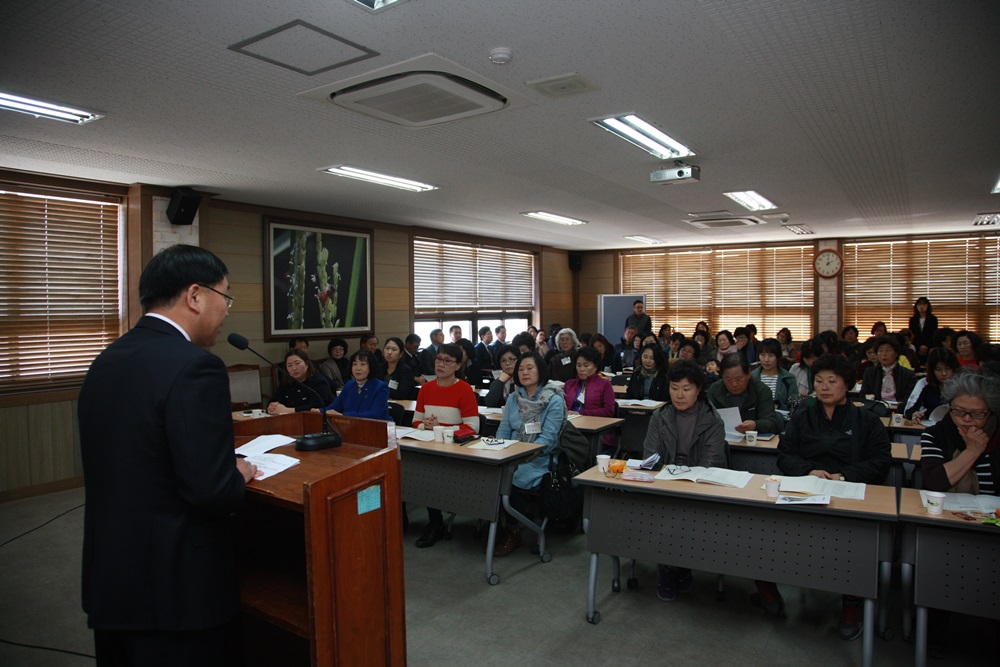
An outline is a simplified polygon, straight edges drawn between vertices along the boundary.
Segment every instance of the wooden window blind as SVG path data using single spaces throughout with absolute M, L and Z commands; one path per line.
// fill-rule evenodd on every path
M 94 357 L 120 335 L 119 238 L 120 201 L 109 198 L 56 196 L 27 190 L 5 191 L 0 183 L 0 392 L 70 387 L 80 384 Z
M 529 312 L 535 308 L 535 255 L 528 252 L 420 238 L 415 238 L 413 244 L 414 306 L 416 315 L 442 313 L 496 313 Z
M 771 337 L 782 327 L 788 326 L 795 340 L 803 340 L 813 335 L 814 305 L 814 283 L 812 267 L 813 245 L 757 248 L 721 248 L 621 254 L 622 292 L 647 294 L 647 311 L 653 319 L 655 328 L 667 322 L 686 335 L 690 335 L 699 320 L 706 320 L 713 333 L 723 329 L 734 329 L 752 322 L 758 327 L 758 338 Z
M 889 241 L 846 243 L 844 247 L 844 322 L 858 327 L 864 338 L 875 321 L 883 321 L 891 332 L 907 327 L 914 302 L 920 296 L 928 296 L 941 327 L 966 328 L 975 331 L 988 340 L 1000 340 L 1000 296 L 998 290 L 1000 236 L 976 236 L 902 239 Z

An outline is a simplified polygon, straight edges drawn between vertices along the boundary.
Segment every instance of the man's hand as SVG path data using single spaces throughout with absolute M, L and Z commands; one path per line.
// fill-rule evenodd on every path
M 256 466 L 250 463 L 244 458 L 236 457 L 236 465 L 238 470 L 244 478 L 245 483 L 248 483 L 260 474 Z

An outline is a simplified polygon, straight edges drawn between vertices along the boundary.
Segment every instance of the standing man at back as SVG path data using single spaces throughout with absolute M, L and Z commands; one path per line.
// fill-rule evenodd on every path
M 194 246 L 176 245 L 155 255 L 140 277 L 139 295 L 144 314 L 137 325 L 94 359 L 80 392 L 78 410 L 86 499 L 83 564 L 83 606 L 94 634 L 98 665 L 225 665 L 239 661 L 234 626 L 239 607 L 238 579 L 234 560 L 233 517 L 257 468 L 235 457 L 227 371 L 222 361 L 207 350 L 214 345 L 232 303 L 225 265 L 214 254 Z
M 636 299 L 633 305 L 633 314 L 628 316 L 625 323 L 625 328 L 634 327 L 641 338 L 652 332 L 652 324 L 650 316 L 645 313 L 645 306 L 642 300 Z

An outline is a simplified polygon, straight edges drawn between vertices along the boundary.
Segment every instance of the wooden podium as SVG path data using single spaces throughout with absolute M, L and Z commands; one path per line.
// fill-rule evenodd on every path
M 237 555 L 241 576 L 241 601 L 244 612 L 245 663 L 250 664 L 309 664 L 315 667 L 367 665 L 406 665 L 406 653 L 399 450 L 388 448 L 387 422 L 334 416 L 331 420 L 343 435 L 343 446 L 318 452 L 298 452 L 291 444 L 272 451 L 299 459 L 300 464 L 267 479 L 250 483 L 240 516 Z M 264 433 L 294 436 L 321 431 L 321 416 L 313 412 L 234 421 L 236 446 Z

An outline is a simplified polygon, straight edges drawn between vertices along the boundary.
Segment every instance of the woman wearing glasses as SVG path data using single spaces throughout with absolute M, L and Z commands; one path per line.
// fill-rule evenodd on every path
M 883 484 L 891 465 L 891 453 L 889 436 L 879 417 L 869 410 L 861 410 L 848 401 L 847 394 L 854 384 L 855 370 L 852 363 L 840 353 L 821 355 L 812 365 L 816 399 L 794 413 L 779 441 L 777 465 L 783 475 L 794 476 L 810 475 L 825 479 L 871 484 Z M 846 641 L 857 638 L 862 632 L 861 599 L 853 596 L 843 596 L 839 636 Z M 773 582 L 756 581 L 758 592 L 752 600 L 772 615 L 780 616 L 784 609 L 784 601 Z
M 508 398 L 496 437 L 546 445 L 541 452 L 516 468 L 513 477 L 513 486 L 510 500 L 513 508 L 524 515 L 527 507 L 523 492 L 540 488 L 542 478 L 548 471 L 552 451 L 559 443 L 559 436 L 566 417 L 566 404 L 561 386 L 549 381 L 548 369 L 541 355 L 536 352 L 529 352 L 520 356 L 515 364 L 514 375 L 516 389 Z M 521 543 L 519 524 L 505 511 L 506 527 L 499 536 L 494 551 L 494 556 L 507 556 Z
M 921 465 L 925 490 L 959 492 L 978 494 L 1000 495 L 1000 457 L 996 453 L 998 437 L 997 415 L 1000 410 L 1000 379 L 974 372 L 958 372 L 944 383 L 941 399 L 950 406 L 949 412 L 941 421 L 923 431 L 921 438 Z
M 435 379 L 424 384 L 418 393 L 412 425 L 420 430 L 431 429 L 435 426 L 453 426 L 466 425 L 478 434 L 479 417 L 477 400 L 473 388 L 457 375 L 464 358 L 463 349 L 455 343 L 440 346 L 434 360 Z M 428 508 L 429 523 L 422 536 L 415 542 L 418 549 L 432 546 L 445 536 L 443 517 L 440 509 Z
M 335 400 L 330 385 L 325 376 L 316 371 L 305 352 L 297 348 L 288 350 L 285 356 L 285 369 L 294 381 L 284 376 L 267 408 L 268 414 L 287 414 L 321 408 Z
M 704 398 L 706 382 L 705 374 L 695 362 L 688 360 L 679 360 L 668 368 L 666 373 L 669 389 L 670 403 L 655 412 L 651 418 L 644 445 L 644 459 L 657 452 L 663 466 L 679 466 L 728 467 L 726 452 L 725 429 L 722 419 Z M 657 596 L 664 601 L 674 601 L 679 593 L 685 593 L 691 589 L 691 570 L 659 564 Z
M 514 370 L 517 359 L 517 354 L 511 346 L 505 344 L 498 347 L 497 358 L 500 369 L 500 375 L 492 381 L 487 394 L 484 399 L 484 406 L 494 408 L 501 407 L 505 405 L 509 396 L 514 390 Z

